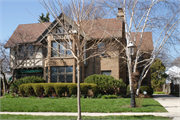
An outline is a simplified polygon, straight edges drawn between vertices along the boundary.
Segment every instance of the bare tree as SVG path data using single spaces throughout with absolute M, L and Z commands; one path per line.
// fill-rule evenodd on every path
M 14 32 L 13 34 L 7 42 L 5 45 L 5 43 L 1 43 L 0 47 L 1 59 L 1 75 L 3 76 L 4 92 L 8 92 L 9 89 L 11 84 L 12 83 L 16 80 L 15 76 L 16 72 L 15 71 L 24 67 L 24 66 L 27 61 L 28 60 L 33 59 L 33 54 L 34 56 L 39 53 L 37 52 L 40 47 L 42 47 L 42 44 L 40 43 L 39 42 L 38 47 L 34 52 L 33 46 L 37 44 L 32 41 L 34 41 L 33 39 L 35 38 L 33 34 L 26 30 L 26 29 L 19 26 Z M 5 72 L 8 70 L 9 71 L 10 69 L 12 76 L 9 82 L 8 80 L 7 80 Z M 7 53 L 7 48 L 10 48 L 10 54 L 8 51 Z
M 59 29 L 61 34 L 53 33 L 49 27 L 49 31 L 54 38 L 54 41 L 61 47 L 66 51 L 70 51 L 73 57 L 76 61 L 77 77 L 77 93 L 78 115 L 78 120 L 81 119 L 81 114 L 80 93 L 80 69 L 82 64 L 89 59 L 96 56 L 100 56 L 100 55 L 105 53 L 110 49 L 112 49 L 115 44 L 114 42 L 109 39 L 104 39 L 107 38 L 107 34 L 102 30 L 104 26 L 101 25 L 101 19 L 104 15 L 103 11 L 99 8 L 101 7 L 96 4 L 95 5 L 95 0 L 90 1 L 82 0 L 71 0 L 67 3 L 64 2 L 59 0 L 54 1 L 48 0 L 47 1 L 43 0 L 41 3 L 47 10 L 55 19 L 57 23 L 57 24 L 54 25 L 59 25 L 60 27 Z M 106 49 L 101 50 L 100 48 L 102 44 L 104 42 L 108 43 L 106 47 Z M 63 51 L 58 51 L 54 48 L 50 46 L 47 47 L 50 47 L 59 54 L 61 55 Z M 61 39 L 62 33 L 64 39 Z
M 9 67 L 9 55 L 7 51 L 4 47 L 4 43 L 0 43 L 0 65 L 1 69 L 0 67 L 1 73 L 1 78 L 0 79 L 1 79 L 3 83 L 4 92 L 5 94 L 6 90 L 7 81 L 5 72 L 8 71 Z
M 132 78 L 133 74 L 137 73 L 138 69 L 141 68 L 142 70 L 138 78 L 138 86 L 136 92 L 137 96 L 139 93 L 140 87 L 143 80 L 146 76 L 152 64 L 159 53 L 162 49 L 166 42 L 170 40 L 178 40 L 179 38 L 179 31 L 178 27 L 180 22 L 179 15 L 180 10 L 178 1 L 160 0 L 148 0 L 144 1 L 140 0 L 119 0 L 109 1 L 103 0 L 101 4 L 111 11 L 113 14 L 117 14 L 116 9 L 121 7 L 124 14 L 119 16 L 123 21 L 124 19 L 126 38 L 126 42 L 127 44 L 126 46 L 122 46 L 126 52 L 127 64 L 129 77 L 130 89 L 132 95 L 133 93 L 133 82 Z M 149 47 L 147 41 L 148 40 L 142 39 L 146 37 L 145 32 L 148 32 L 146 31 L 151 31 L 153 35 L 154 48 L 150 51 L 150 45 Z M 136 45 L 136 47 L 134 53 L 135 54 L 131 59 L 131 55 L 128 46 L 129 43 Z M 142 49 L 143 44 L 145 44 L 147 49 Z M 143 59 L 140 59 L 145 55 L 148 56 Z M 122 45 L 121 41 L 120 43 L 119 41 L 120 45 Z

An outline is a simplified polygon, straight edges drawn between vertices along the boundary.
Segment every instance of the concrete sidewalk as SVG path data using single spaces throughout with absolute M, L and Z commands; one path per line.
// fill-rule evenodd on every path
M 118 115 L 150 115 L 159 116 L 170 117 L 174 117 L 174 119 L 172 120 L 180 120 L 180 98 L 169 95 L 153 95 L 154 99 L 160 103 L 162 105 L 163 105 L 168 112 L 164 112 L 160 113 L 156 112 L 137 112 L 139 113 L 134 112 L 130 112 L 114 113 L 92 113 L 82 112 L 82 116 L 101 116 Z M 57 112 L 0 112 L 0 114 L 8 114 L 25 115 L 38 115 L 49 116 L 53 115 L 62 116 L 77 116 L 77 113 Z
M 168 112 L 168 114 L 169 114 L 175 117 L 173 120 L 180 120 L 180 97 L 175 97 L 171 95 L 159 94 L 155 94 L 157 95 L 153 95 L 153 98 L 161 104 Z

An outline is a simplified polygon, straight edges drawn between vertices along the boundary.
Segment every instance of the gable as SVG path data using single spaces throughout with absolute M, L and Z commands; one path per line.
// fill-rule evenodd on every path
M 20 24 L 16 29 L 5 45 L 5 48 L 12 47 L 17 44 L 26 43 L 34 43 L 37 39 L 46 29 L 51 23 L 49 22 L 45 23 L 41 23 L 29 24 Z

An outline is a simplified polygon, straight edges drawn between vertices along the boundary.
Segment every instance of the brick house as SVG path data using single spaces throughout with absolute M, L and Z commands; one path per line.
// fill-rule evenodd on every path
M 14 32 L 8 41 L 5 46 L 6 48 L 10 48 L 10 58 L 11 56 L 10 69 L 19 64 L 19 66 L 15 68 L 15 79 L 27 76 L 33 75 L 37 76 L 41 76 L 45 78 L 47 82 L 71 82 L 76 83 L 76 62 L 72 55 L 71 51 L 64 50 L 53 40 L 57 39 L 50 33 L 58 34 L 62 30 L 61 26 L 59 26 L 56 20 L 51 23 L 45 23 L 25 24 L 19 25 Z M 100 56 L 91 58 L 84 62 L 81 67 L 81 82 L 83 82 L 85 77 L 95 74 L 103 74 L 110 75 L 118 79 L 122 78 L 125 83 L 129 84 L 127 71 L 127 67 L 123 60 L 118 57 L 119 56 L 114 56 L 110 54 L 109 56 Z M 125 37 L 125 26 L 122 20 L 118 16 L 117 18 L 107 19 L 100 19 L 99 21 L 102 25 L 106 25 L 110 32 L 113 36 L 121 39 L 126 46 Z M 143 51 L 153 51 L 152 32 L 145 32 L 144 34 L 143 41 L 141 49 Z M 92 34 L 89 35 L 93 39 L 99 39 L 104 33 L 104 37 L 108 39 L 112 39 L 108 35 L 97 29 L 94 28 Z M 68 22 L 71 28 L 76 28 L 71 24 L 72 20 L 62 13 L 59 17 L 63 17 L 64 21 Z M 148 73 L 146 78 L 143 81 L 142 85 L 151 85 L 150 73 Z M 59 54 L 51 49 L 54 48 L 64 54 Z M 119 9 L 118 14 L 123 17 L 122 11 L 123 10 Z M 140 33 L 138 33 L 137 38 L 137 44 L 140 37 Z M 84 32 L 86 32 L 87 28 L 83 28 Z M 101 44 L 101 47 L 105 47 L 105 44 Z M 27 51 L 24 51 L 26 47 Z

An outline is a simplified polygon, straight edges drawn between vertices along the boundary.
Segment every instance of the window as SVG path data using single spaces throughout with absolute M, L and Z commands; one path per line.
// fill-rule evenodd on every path
M 64 57 L 68 56 L 72 56 L 72 54 L 70 50 L 67 49 L 70 49 L 71 45 L 72 47 L 72 42 L 68 44 L 64 42 L 58 41 L 52 41 L 52 48 L 51 57 L 55 57 L 64 56 Z
M 98 47 L 98 52 L 103 52 L 105 48 L 105 43 L 103 42 L 99 44 Z
M 101 71 L 101 74 L 107 75 L 111 75 L 111 71 Z
M 62 26 L 57 26 L 56 31 L 56 33 L 64 33 L 65 31 Z
M 22 46 L 19 46 L 18 50 L 18 54 L 17 53 L 16 51 L 16 55 L 18 55 L 18 56 L 16 57 L 21 58 L 27 58 L 28 60 L 28 57 L 33 57 L 34 50 L 34 46 L 32 45 L 26 45 Z
M 33 57 L 34 50 L 34 46 L 32 45 L 28 45 L 28 53 L 30 57 Z
M 25 46 L 19 46 L 18 51 L 19 58 L 27 57 L 24 55 L 28 55 L 24 53 L 26 53 L 25 48 Z
M 61 66 L 59 67 L 51 67 L 51 82 L 55 82 L 68 83 L 72 83 L 73 75 L 73 67 L 71 66 Z

